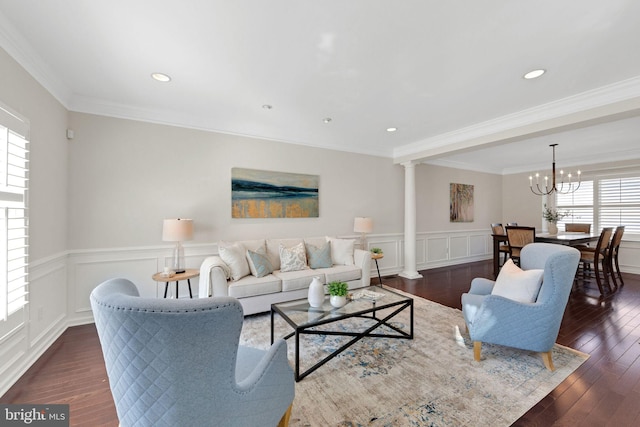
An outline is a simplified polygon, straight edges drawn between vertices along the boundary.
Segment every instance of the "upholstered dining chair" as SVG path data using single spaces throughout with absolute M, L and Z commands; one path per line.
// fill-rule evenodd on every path
M 240 303 L 233 297 L 175 300 L 139 297 L 136 286 L 127 279 L 111 279 L 94 288 L 90 298 L 113 397 L 121 426 L 283 426 L 288 424 L 294 393 L 294 375 L 287 358 L 286 341 L 278 340 L 267 351 L 238 345 L 243 321 L 243 312 Z
M 608 254 L 608 267 L 614 288 L 614 291 L 620 287 L 624 286 L 624 284 L 620 270 L 618 256 L 621 243 L 625 228 L 625 226 L 618 226 L 615 231 L 611 240 L 610 247 Z M 618 281 L 620 282 L 618 285 Z
M 507 243 L 506 236 L 505 240 L 500 242 L 499 249 L 499 253 L 503 253 L 503 263 L 505 263 L 510 253 L 510 250 L 508 244 L 502 244 Z M 504 228 L 501 223 L 491 223 L 492 235 L 505 235 Z
M 556 340 L 564 312 L 572 287 L 573 280 L 578 264 L 580 255 L 578 250 L 568 246 L 546 243 L 532 243 L 523 248 L 521 252 L 522 269 L 526 272 L 537 269 L 543 269 L 542 283 L 533 302 L 521 302 L 493 293 L 496 282 L 485 278 L 473 278 L 469 292 L 462 295 L 462 311 L 470 337 L 474 344 L 474 359 L 480 362 L 482 343 L 489 343 L 542 353 L 543 361 L 548 370 L 553 371 L 552 348 Z M 512 286 L 522 286 L 518 282 Z
M 519 226 L 508 226 L 505 227 L 510 254 L 510 256 L 518 265 L 520 261 L 520 254 L 523 247 L 535 241 L 535 227 Z
M 613 231 L 613 227 L 605 227 L 602 230 L 597 243 L 595 247 L 580 247 L 580 261 L 583 267 L 576 276 L 576 280 L 582 279 L 583 282 L 593 278 L 595 280 L 601 295 L 604 295 L 612 291 L 609 281 L 610 270 L 609 272 L 610 241 Z M 593 264 L 593 269 L 590 268 Z
M 565 231 L 568 232 L 575 232 L 590 233 L 591 231 L 591 224 L 589 223 L 566 223 L 565 226 Z

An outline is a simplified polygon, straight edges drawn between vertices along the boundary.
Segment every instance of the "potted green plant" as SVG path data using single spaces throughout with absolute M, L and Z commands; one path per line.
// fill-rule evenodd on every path
M 348 286 L 346 282 L 338 281 L 331 281 L 327 286 L 330 297 L 330 302 L 333 307 L 339 308 L 345 305 L 347 301 L 346 297 L 348 292 Z
M 370 249 L 370 251 L 371 253 L 379 255 L 379 254 L 383 254 L 383 250 L 382 249 L 377 247 L 374 247 Z
M 544 219 L 548 222 L 549 226 L 549 234 L 554 235 L 558 233 L 557 222 L 563 218 L 569 215 L 569 212 L 561 212 L 553 208 L 548 207 L 545 203 L 544 208 L 542 215 Z

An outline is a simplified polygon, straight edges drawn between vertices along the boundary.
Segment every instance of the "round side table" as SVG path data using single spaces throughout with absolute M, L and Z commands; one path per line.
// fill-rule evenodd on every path
M 377 253 L 379 254 L 373 253 L 372 252 L 371 257 L 375 262 L 378 275 L 379 279 L 379 285 L 382 286 L 382 281 L 378 264 L 378 260 L 383 258 L 385 254 L 381 253 Z
M 187 280 L 188 284 L 190 298 L 193 298 L 192 293 L 190 281 L 191 278 L 199 276 L 199 269 L 187 269 L 182 273 L 174 274 L 171 276 L 164 276 L 162 272 L 155 273 L 152 277 L 153 280 L 157 282 L 165 282 L 165 287 L 164 298 L 167 298 L 167 294 L 169 283 L 175 281 L 176 291 L 176 300 L 178 297 L 178 287 L 179 281 L 183 280 Z

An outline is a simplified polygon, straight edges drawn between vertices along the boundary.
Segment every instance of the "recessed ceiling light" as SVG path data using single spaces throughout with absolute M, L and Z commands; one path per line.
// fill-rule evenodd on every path
M 161 82 L 167 82 L 171 81 L 171 77 L 166 74 L 162 73 L 152 73 L 151 76 L 154 80 Z
M 329 117 L 323 119 L 323 123 L 327 124 L 331 122 L 333 120 Z
M 393 132 L 397 131 L 397 128 L 395 127 L 390 127 L 385 130 L 388 132 Z
M 539 77 L 543 75 L 546 71 L 547 70 L 541 69 L 535 69 L 537 70 L 533 70 L 527 73 L 523 76 L 526 79 L 534 79 Z
M 263 106 L 262 104 L 262 108 L 267 110 L 271 110 L 273 107 L 273 106 L 268 104 L 264 104 Z

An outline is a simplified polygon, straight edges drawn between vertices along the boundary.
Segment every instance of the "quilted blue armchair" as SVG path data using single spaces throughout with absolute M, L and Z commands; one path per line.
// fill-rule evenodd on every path
M 542 353 L 544 364 L 550 371 L 554 370 L 551 350 L 556 340 L 580 258 L 580 252 L 574 248 L 562 245 L 543 243 L 533 243 L 525 246 L 521 253 L 521 266 L 523 270 L 544 269 L 543 281 L 535 303 L 524 303 L 491 294 L 495 282 L 484 278 L 473 278 L 469 292 L 462 295 L 462 310 L 470 337 L 474 344 L 474 359 L 480 361 L 482 342 L 502 345 Z
M 287 358 L 287 343 L 280 339 L 267 351 L 239 346 L 239 338 L 243 321 L 243 313 L 240 303 L 232 297 L 223 297 L 187 300 L 171 300 L 140 297 L 134 284 L 125 279 L 112 279 L 101 284 L 92 291 L 90 299 L 101 344 L 111 388 L 121 426 L 266 426 L 287 425 L 294 396 L 294 375 Z

